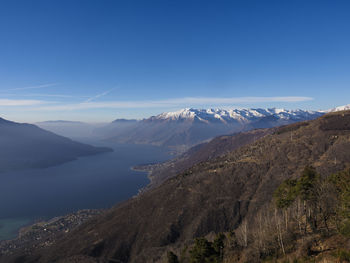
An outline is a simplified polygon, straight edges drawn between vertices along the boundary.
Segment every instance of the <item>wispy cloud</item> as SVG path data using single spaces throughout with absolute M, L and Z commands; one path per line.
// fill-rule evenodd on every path
M 24 94 L 20 96 L 31 97 L 49 97 L 66 98 L 85 98 L 89 96 L 79 96 L 81 97 L 71 95 L 57 94 L 46 94 L 38 93 L 35 93 L 31 94 Z
M 20 88 L 14 88 L 2 90 L 5 91 L 11 91 L 24 90 L 37 89 L 48 88 L 54 86 L 58 85 L 56 84 L 58 83 L 48 83 L 50 84 L 45 84 L 33 86 L 22 87 Z
M 77 96 L 61 94 L 49 94 L 37 93 L 23 94 L 19 94 L 21 95 L 14 93 L 0 93 L 0 96 L 3 97 L 14 97 L 12 96 L 19 97 L 49 97 L 66 98 L 75 98 L 80 99 L 84 98 L 88 98 L 91 96 Z
M 94 109 L 111 108 L 122 108 L 126 109 L 139 108 L 155 108 L 178 107 L 194 107 L 203 105 L 213 107 L 227 106 L 235 104 L 249 104 L 251 105 L 255 103 L 278 103 L 276 102 L 290 103 L 301 102 L 313 100 L 311 97 L 305 97 L 290 96 L 286 97 L 238 97 L 224 98 L 194 97 L 177 98 L 173 99 L 155 100 L 133 101 L 106 101 L 96 102 L 89 100 L 82 103 L 51 105 L 39 107 L 34 110 L 45 110 L 58 111 L 77 110 Z
M 38 100 L 20 100 L 4 99 L 0 99 L 0 106 L 33 106 L 45 104 L 47 102 L 45 102 Z

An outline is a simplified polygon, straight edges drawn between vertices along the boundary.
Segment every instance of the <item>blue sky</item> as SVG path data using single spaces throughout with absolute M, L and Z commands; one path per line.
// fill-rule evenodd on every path
M 326 109 L 350 103 L 350 1 L 344 0 L 323 1 L 319 0 L 260 0 L 224 1 L 184 0 L 161 1 L 53 0 L 1 0 L 0 5 L 0 116 L 13 120 L 25 122 L 60 119 L 90 121 L 110 121 L 117 118 L 141 118 L 167 111 L 171 111 L 186 107 L 204 108 L 211 107 L 217 108 L 274 107 L 315 109 Z

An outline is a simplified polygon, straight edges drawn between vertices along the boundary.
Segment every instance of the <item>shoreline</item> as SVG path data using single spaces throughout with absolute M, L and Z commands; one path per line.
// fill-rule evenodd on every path
M 36 240 L 28 241 L 28 233 L 32 232 L 33 228 L 36 229 L 35 233 L 39 235 L 43 234 L 38 232 L 43 231 L 42 226 L 46 226 L 61 220 L 65 221 L 64 220 L 75 215 L 79 217 L 79 215 L 84 214 L 95 215 L 100 214 L 107 209 L 81 209 L 74 212 L 66 214 L 53 217 L 32 219 L 27 224 L 21 225 L 15 230 L 16 234 L 13 238 L 5 239 L 0 240 L 0 254 L 4 254 L 11 253 L 13 249 L 17 249 L 22 246 L 21 243 L 26 242 L 35 242 Z M 147 178 L 149 179 L 149 183 L 143 187 L 139 189 L 137 194 L 133 196 L 130 196 L 130 198 L 135 198 L 133 197 L 138 196 L 146 191 L 150 190 L 153 184 L 152 173 L 152 169 L 146 167 L 156 165 L 159 163 L 151 163 L 153 164 L 137 165 L 131 166 L 130 170 L 138 172 L 146 173 Z M 69 233 L 74 227 L 70 226 L 67 228 Z M 46 239 L 50 237 L 45 235 Z M 55 235 L 59 232 L 61 233 L 63 232 L 58 231 Z
M 101 213 L 107 209 L 83 209 L 67 214 L 60 215 L 51 218 L 49 217 L 29 218 L 25 224 L 17 223 L 18 227 L 13 227 L 14 231 L 10 232 L 16 233 L 7 239 L 0 240 L 0 254 L 9 254 L 16 253 L 19 249 L 24 248 L 29 244 L 33 244 L 38 247 L 50 246 L 57 235 L 63 235 L 69 232 L 77 226 L 84 222 L 91 217 Z M 130 195 L 128 199 L 138 196 L 154 186 L 154 179 L 152 175 L 154 169 L 168 160 L 157 163 L 150 163 L 139 165 L 134 165 L 128 168 L 133 171 L 142 173 L 142 176 L 146 175 L 149 181 L 142 187 L 135 190 L 138 191 L 134 195 Z M 57 222 L 62 222 L 64 227 L 55 227 Z M 109 153 L 109 151 L 98 153 L 92 155 L 97 155 L 105 153 Z M 91 155 L 82 156 L 76 159 L 88 157 Z M 173 155 L 169 155 L 169 160 L 173 159 Z M 15 222 L 15 218 L 9 220 Z M 69 218 L 75 218 L 74 220 L 70 220 Z M 120 202 L 116 202 L 114 205 L 118 204 Z M 75 161 L 76 160 L 71 160 L 68 162 Z
M 149 183 L 145 186 L 139 189 L 138 188 L 138 193 L 132 197 L 137 197 L 149 190 L 153 188 L 152 187 L 154 183 L 154 179 L 152 176 L 152 172 L 153 172 L 151 168 L 146 168 L 150 166 L 157 165 L 155 164 L 147 164 L 145 165 L 138 165 L 132 166 L 131 165 L 130 170 L 137 172 L 147 173 L 146 174 L 146 175 L 149 181 Z
M 54 243 L 58 236 L 60 236 L 70 232 L 77 227 L 98 215 L 104 213 L 105 209 L 83 209 L 66 215 L 54 217 L 50 219 L 41 221 L 36 221 L 36 223 L 27 225 L 22 227 L 18 230 L 18 234 L 16 238 L 8 240 L 0 240 L 0 255 L 10 255 L 15 253 L 20 250 L 24 249 L 28 247 L 28 245 L 33 248 L 41 248 L 50 246 Z

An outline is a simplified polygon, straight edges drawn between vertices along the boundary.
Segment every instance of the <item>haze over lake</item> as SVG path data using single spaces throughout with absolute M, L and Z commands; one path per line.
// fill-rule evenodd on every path
M 115 151 L 81 158 L 77 160 L 57 166 L 41 169 L 31 169 L 19 171 L 0 173 L 0 240 L 16 237 L 18 228 L 35 220 L 49 218 L 62 215 L 82 209 L 107 208 L 138 193 L 138 190 L 149 183 L 146 173 L 134 171 L 130 169 L 134 165 L 164 161 L 170 158 L 168 150 L 160 147 L 145 145 L 108 144 L 103 146 L 112 147 Z M 101 143 L 88 142 L 101 147 Z

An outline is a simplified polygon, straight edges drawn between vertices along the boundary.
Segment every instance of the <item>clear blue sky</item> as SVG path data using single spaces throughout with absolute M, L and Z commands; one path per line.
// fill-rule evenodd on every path
M 29 122 L 52 119 L 95 121 L 108 121 L 117 118 L 142 118 L 162 112 L 175 110 L 185 107 L 205 108 L 210 107 L 274 107 L 316 109 L 325 109 L 350 103 L 350 1 L 344 0 L 275 0 L 210 1 L 172 0 L 113 1 L 95 0 L 42 0 L 1 0 L 0 5 L 0 116 L 13 120 Z

